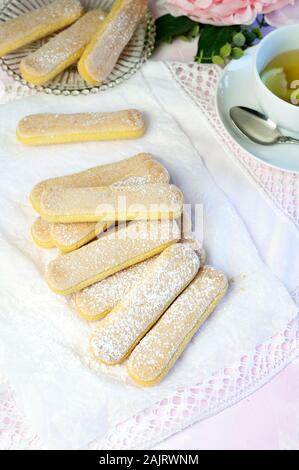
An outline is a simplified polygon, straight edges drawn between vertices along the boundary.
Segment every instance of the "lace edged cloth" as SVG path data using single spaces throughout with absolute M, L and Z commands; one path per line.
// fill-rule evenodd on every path
M 298 356 L 299 336 L 299 318 L 297 317 L 282 331 L 267 341 L 257 346 L 250 355 L 243 356 L 229 368 L 217 372 L 203 382 L 199 383 L 195 386 L 182 388 L 154 406 L 116 426 L 102 440 L 90 443 L 90 449 L 119 449 L 148 448 L 193 423 L 217 413 L 252 393 L 267 382 L 290 362 Z M 295 226 L 299 228 L 299 211 L 298 176 L 283 172 L 269 167 L 251 158 L 228 136 L 218 117 L 215 104 L 215 92 L 221 71 L 216 66 L 203 66 L 195 64 L 183 64 L 173 63 L 168 65 L 174 78 L 200 108 L 216 131 L 238 161 L 273 202 L 279 210 L 283 212 Z M 45 448 L 39 437 L 32 432 L 21 412 L 17 409 L 13 392 L 4 378 L 0 379 L 0 449 L 41 449 Z M 299 286 L 291 295 L 299 306 Z M 13 95 L 26 94 L 23 89 L 16 91 L 13 86 Z M 16 97 L 8 96 L 7 101 Z M 5 92 L 9 94 L 9 88 Z

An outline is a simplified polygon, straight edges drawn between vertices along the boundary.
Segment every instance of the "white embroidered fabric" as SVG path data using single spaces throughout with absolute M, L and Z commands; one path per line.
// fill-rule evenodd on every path
M 218 372 L 208 379 L 191 387 L 182 388 L 160 402 L 154 407 L 150 408 L 118 425 L 101 440 L 92 442 L 88 448 L 93 449 L 116 449 L 149 448 L 176 432 L 199 420 L 215 414 L 238 401 L 259 388 L 287 365 L 291 361 L 297 357 L 299 344 L 299 329 L 298 320 L 293 320 L 286 329 L 267 342 L 256 347 L 252 355 L 244 355 L 239 362 L 228 368 Z M 38 436 L 34 434 L 27 424 L 23 414 L 17 410 L 13 392 L 3 378 L 0 382 L 0 449 L 41 449 L 43 446 Z
M 231 205 L 214 183 L 197 154 L 173 118 L 161 109 L 149 70 L 146 66 L 143 73 L 133 78 L 119 91 L 115 89 L 100 97 L 102 106 L 108 109 L 120 102 L 138 107 L 142 102 L 151 119 L 151 125 L 145 140 L 132 145 L 133 151 L 146 144 L 148 150 L 161 157 L 173 176 L 174 181 L 182 187 L 188 202 L 203 201 L 207 214 L 205 242 L 209 261 L 228 273 L 234 295 L 229 295 L 186 352 L 169 378 L 158 387 L 146 392 L 132 387 L 127 381 L 123 367 L 116 368 L 112 378 L 103 367 L 97 366 L 87 352 L 87 337 L 90 327 L 73 315 L 65 299 L 56 298 L 43 283 L 40 275 L 49 256 L 32 247 L 28 233 L 34 216 L 26 201 L 26 196 L 36 178 L 25 167 L 35 164 L 40 179 L 50 171 L 57 174 L 69 167 L 75 147 L 59 148 L 59 161 L 45 148 L 42 167 L 28 149 L 23 149 L 21 162 L 16 145 L 9 142 L 5 148 L 10 157 L 3 162 L 3 170 L 8 175 L 15 169 L 14 178 L 23 182 L 23 187 L 13 190 L 6 184 L 7 209 L 1 227 L 3 265 L 7 266 L 3 292 L 7 299 L 0 315 L 1 332 L 5 337 L 2 350 L 3 370 L 14 390 L 3 377 L 0 383 L 0 448 L 7 449 L 56 447 L 60 441 L 65 448 L 80 446 L 101 449 L 147 448 L 196 421 L 216 413 L 251 393 L 269 380 L 298 354 L 299 326 L 295 307 L 283 286 L 260 260 L 243 224 Z M 238 148 L 236 155 L 279 209 L 287 214 L 291 223 L 298 223 L 297 187 L 292 176 L 248 161 Z M 169 68 L 177 81 L 192 98 L 211 122 L 218 124 L 212 99 L 219 75 L 217 68 L 193 65 L 169 64 Z M 40 95 L 31 99 L 30 108 L 34 113 L 44 108 L 61 109 L 60 98 Z M 9 136 L 17 120 L 28 108 L 28 102 L 14 102 L 3 133 Z M 79 97 L 77 102 L 63 101 L 68 110 L 78 106 L 97 106 L 96 97 Z M 98 147 L 90 145 L 83 167 L 98 163 Z M 115 144 L 113 148 L 104 145 L 103 152 L 109 162 L 122 147 Z M 156 64 L 155 69 L 156 78 L 163 76 L 162 64 Z M 224 144 L 235 150 L 226 134 L 221 134 Z M 177 106 L 187 106 L 188 101 L 181 102 L 173 90 Z M 215 354 L 215 340 L 223 353 L 221 358 Z M 282 185 L 284 196 L 277 189 L 276 180 Z M 170 90 L 174 84 L 170 81 L 162 84 Z M 293 292 L 293 299 L 298 301 L 299 289 Z M 72 436 L 65 438 L 66 429 L 72 429 Z M 165 131 L 171 136 L 164 147 Z M 45 386 L 51 388 L 44 401 Z M 106 435 L 95 439 L 100 434 L 99 425 Z M 14 297 L 14 285 L 20 289 Z M 12 211 L 16 219 L 10 220 Z

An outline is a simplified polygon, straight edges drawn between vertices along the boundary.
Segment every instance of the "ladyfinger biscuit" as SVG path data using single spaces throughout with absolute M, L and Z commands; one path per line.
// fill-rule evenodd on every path
M 96 35 L 87 47 L 82 56 L 78 64 L 78 69 L 80 74 L 84 80 L 91 84 L 97 84 L 103 82 L 111 72 L 115 66 L 123 50 L 130 40 L 138 24 L 145 14 L 147 6 L 147 0 L 116 0 L 110 12 L 105 19 Z
M 197 254 L 189 245 L 177 244 L 166 249 L 148 269 L 140 281 L 104 319 L 91 338 L 91 348 L 94 355 L 97 360 L 108 365 L 113 365 L 123 362 L 141 339 L 150 329 L 174 300 L 192 280 L 198 271 L 200 263 Z
M 147 269 L 154 261 L 157 258 L 155 257 L 149 259 L 117 273 L 76 293 L 74 297 L 74 303 L 78 314 L 87 320 L 92 321 L 99 320 L 108 314 L 122 299 L 142 278 L 145 274 Z M 202 258 L 203 249 L 198 251 L 198 252 L 201 267 L 203 265 Z M 190 242 L 182 242 L 186 244 Z
M 100 10 L 93 10 L 88 12 L 74 24 L 51 39 L 44 45 L 36 51 L 23 58 L 20 64 L 20 71 L 23 78 L 34 85 L 40 85 L 49 81 L 73 64 L 79 59 L 84 51 L 85 47 L 90 41 L 97 31 L 105 17 L 105 13 Z
M 114 222 L 98 221 L 100 222 L 72 223 L 48 223 L 50 230 L 51 236 L 57 248 L 64 252 L 69 252 L 82 246 L 92 240 L 98 235 L 109 228 Z M 114 187 L 122 187 L 126 185 L 142 185 L 157 181 L 157 172 L 158 168 L 154 165 L 149 167 L 149 172 L 143 176 L 132 176 L 124 180 L 121 180 L 113 184 Z M 167 181 L 168 177 L 165 172 L 160 172 L 159 177 L 161 180 L 164 174 L 164 180 Z
M 58 224 L 60 223 L 49 224 L 51 238 L 53 242 L 57 248 L 64 252 L 70 252 L 75 250 L 79 248 L 95 238 L 95 237 L 108 229 L 114 222 L 100 222 L 95 223 L 91 222 L 91 223 Z
M 75 303 L 76 309 L 80 316 L 90 321 L 98 320 L 106 316 L 121 300 L 144 275 L 147 269 L 153 264 L 157 257 L 155 256 L 121 271 L 111 276 L 80 291 L 75 294 Z
M 40 213 L 47 222 L 64 223 L 87 222 L 94 222 L 102 220 L 115 222 L 117 221 L 140 220 L 156 220 L 177 218 L 181 215 L 183 207 L 183 196 L 180 190 L 176 186 L 167 184 L 146 184 L 142 185 L 132 185 L 101 187 L 77 188 L 51 188 L 44 190 L 41 200 Z
M 38 9 L 36 9 L 0 24 L 0 56 L 5 55 L 23 46 L 42 38 L 71 24 L 77 20 L 84 12 L 79 0 L 56 0 L 49 4 Z
M 211 267 L 206 266 L 201 269 L 193 281 L 175 301 L 164 314 L 156 324 L 135 348 L 130 357 L 128 363 L 128 375 L 137 383 L 144 386 L 151 386 L 160 382 L 173 366 L 196 332 L 206 319 L 213 311 L 226 292 L 228 285 L 227 279 L 223 273 Z
M 135 223 L 131 223 L 114 231 L 109 232 L 97 240 L 74 251 L 58 257 L 49 264 L 46 270 L 46 279 L 51 289 L 58 294 L 67 295 L 82 289 L 136 263 L 140 262 L 157 254 L 164 250 L 168 246 L 177 242 L 180 238 L 180 231 L 176 221 L 140 221 Z
M 51 224 L 50 224 L 44 220 L 40 217 L 38 217 L 33 224 L 31 229 L 32 237 L 35 243 L 40 247 L 46 248 L 50 248 L 55 247 L 55 244 L 51 236 L 50 229 Z
M 115 112 L 101 112 L 87 113 L 65 114 L 36 114 L 30 115 L 24 118 L 19 122 L 16 133 L 18 140 L 24 144 L 29 145 L 45 145 L 89 141 L 96 141 L 126 139 L 134 139 L 142 136 L 145 131 L 145 121 L 140 111 L 133 109 L 129 109 Z
M 157 176 L 157 182 L 169 182 L 169 176 L 166 169 L 157 162 L 152 159 L 150 154 L 141 153 L 132 157 L 119 161 L 115 163 L 97 166 L 78 173 L 60 177 L 52 178 L 39 182 L 33 189 L 30 195 L 32 207 L 39 212 L 41 196 L 44 190 L 51 187 L 82 187 L 107 186 L 112 184 L 119 180 L 126 179 L 131 176 L 142 176 L 149 173 Z

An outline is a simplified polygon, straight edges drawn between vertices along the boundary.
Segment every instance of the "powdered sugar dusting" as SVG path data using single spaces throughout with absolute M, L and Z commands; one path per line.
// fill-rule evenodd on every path
M 42 114 L 44 113 L 30 115 L 24 118 L 19 122 L 18 129 L 18 134 L 24 138 L 30 138 L 47 137 L 49 142 L 57 136 L 90 134 L 99 136 L 108 133 L 126 133 L 135 132 L 141 130 L 146 126 L 141 111 L 132 109 L 114 112 L 96 112 L 68 114 Z
M 35 205 L 39 206 L 42 193 L 46 188 L 53 187 L 80 187 L 103 186 L 110 185 L 119 180 L 134 175 L 142 175 L 152 171 L 153 165 L 163 168 L 160 164 L 151 159 L 151 154 L 141 153 L 132 157 L 118 161 L 119 162 L 93 167 L 84 171 L 65 176 L 47 179 L 40 182 L 33 188 L 30 196 Z
M 147 260 L 130 267 L 115 274 L 76 293 L 75 298 L 75 302 L 78 312 L 89 317 L 89 320 L 96 319 L 101 315 L 106 314 L 115 307 L 128 292 L 141 280 L 149 266 L 153 263 L 156 258 L 156 256 Z M 194 244 L 191 245 L 189 241 L 183 241 L 183 243 L 188 243 L 191 248 L 198 253 L 201 267 L 204 263 L 203 254 L 203 249 L 199 250 L 198 246 Z
M 201 269 L 193 281 L 175 301 L 151 330 L 140 342 L 130 356 L 128 364 L 128 370 L 136 377 L 143 381 L 155 381 L 164 373 L 167 366 L 176 353 L 178 353 L 181 344 L 184 339 L 198 323 L 212 303 L 226 291 L 227 287 L 227 280 L 223 273 L 211 267 L 207 266 Z
M 84 289 L 76 294 L 75 301 L 78 311 L 92 318 L 100 315 L 111 310 L 130 290 L 137 282 L 139 282 L 148 267 L 152 265 L 156 258 L 157 257 L 153 257 L 119 272 L 91 286 Z
M 45 219 L 50 221 L 65 222 L 71 221 L 79 222 L 105 220 L 109 221 L 141 219 L 153 219 L 179 217 L 182 212 L 183 207 L 183 196 L 180 190 L 176 186 L 167 184 L 135 184 L 124 183 L 108 187 L 72 188 L 61 188 L 57 187 L 45 189 L 41 198 L 41 211 Z
M 41 8 L 37 9 L 8 21 L 0 24 L 0 38 L 1 50 L 6 48 L 11 51 L 14 50 L 14 44 L 20 42 L 24 45 L 32 41 L 32 35 L 36 39 L 43 37 L 62 28 L 70 24 L 80 17 L 83 12 L 83 9 L 79 0 L 55 0 L 55 1 Z M 30 38 L 30 41 L 26 40 L 26 38 Z
M 35 221 L 32 226 L 32 233 L 34 237 L 38 242 L 46 244 L 51 244 L 52 240 L 52 238 L 50 232 L 50 224 L 44 220 L 40 217 L 38 217 Z
M 127 355 L 135 344 L 158 319 L 169 305 L 191 281 L 199 269 L 199 259 L 197 255 L 188 244 L 178 244 L 165 250 L 155 261 L 146 272 L 141 280 L 102 322 L 91 340 L 92 349 L 96 358 L 104 363 L 111 364 L 121 362 Z
M 89 73 L 95 81 L 101 82 L 105 80 L 113 69 L 119 58 L 123 50 L 130 40 L 138 24 L 146 12 L 147 4 L 147 0 L 124 0 L 121 6 L 115 4 L 108 16 L 104 26 L 93 48 L 84 60 L 84 65 L 87 69 Z
M 92 284 L 116 272 L 162 251 L 166 246 L 179 240 L 180 238 L 180 231 L 176 222 L 167 220 L 161 222 L 155 221 L 147 222 L 143 221 L 132 223 L 109 232 L 101 237 L 97 240 L 74 251 L 58 257 L 49 263 L 46 272 L 46 278 L 51 288 L 60 293 L 70 293 Z
M 55 243 L 64 251 L 70 251 L 81 246 L 94 238 L 99 234 L 111 226 L 112 222 L 103 221 L 95 222 L 62 223 L 48 223 L 44 220 L 44 224 L 47 224 L 48 231 L 51 232 L 51 236 Z M 168 174 L 165 169 L 153 160 L 152 164 L 149 168 L 150 173 L 143 176 L 132 176 L 115 183 L 111 186 L 120 188 L 128 186 L 141 186 L 157 180 L 166 181 L 168 180 Z
M 112 224 L 104 221 L 104 222 L 93 223 L 93 222 L 67 224 L 59 223 L 50 224 L 51 236 L 55 244 L 56 244 L 63 250 L 71 250 L 74 246 L 78 248 L 82 242 L 82 244 L 87 242 L 93 239 L 99 234 L 108 228 Z
M 21 63 L 21 70 L 40 78 L 46 75 L 53 72 L 57 69 L 61 72 L 64 63 L 70 64 L 72 56 L 76 62 L 78 52 L 88 44 L 97 31 L 105 17 L 105 13 L 100 10 L 93 10 L 87 13 L 74 24 L 51 39 L 43 46 L 36 51 L 30 54 L 23 59 Z

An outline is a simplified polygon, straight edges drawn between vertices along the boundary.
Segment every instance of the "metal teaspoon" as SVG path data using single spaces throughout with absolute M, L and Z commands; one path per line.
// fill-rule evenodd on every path
M 239 106 L 235 106 L 230 109 L 229 113 L 233 122 L 240 131 L 253 142 L 264 145 L 270 145 L 284 143 L 295 143 L 299 144 L 299 139 L 296 139 L 290 136 L 284 136 L 274 122 L 262 113 L 250 108 Z

